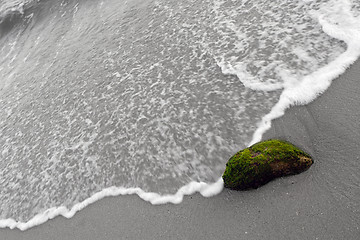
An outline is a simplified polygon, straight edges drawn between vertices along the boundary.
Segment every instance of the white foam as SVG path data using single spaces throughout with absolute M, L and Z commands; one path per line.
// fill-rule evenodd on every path
M 281 95 L 279 101 L 272 109 L 270 113 L 264 116 L 258 128 L 255 132 L 252 140 L 249 145 L 255 144 L 256 142 L 261 141 L 262 136 L 271 126 L 271 121 L 284 115 L 286 109 L 294 105 L 303 105 L 311 102 L 321 94 L 330 86 L 332 81 L 346 71 L 347 68 L 359 58 L 360 54 L 360 17 L 353 17 L 350 12 L 350 1 L 344 1 L 342 2 L 334 0 L 329 3 L 322 11 L 319 11 L 318 18 L 319 23 L 321 24 L 324 32 L 333 37 L 344 41 L 347 45 L 347 50 L 333 61 L 309 75 L 305 76 L 299 83 L 299 84 L 287 85 Z
M 21 222 L 10 218 L 6 219 L 0 220 L 0 228 L 4 228 L 7 227 L 11 229 L 17 228 L 23 231 L 30 228 L 41 224 L 60 215 L 69 218 L 73 217 L 75 213 L 81 210 L 87 206 L 105 197 L 123 195 L 130 195 L 135 194 L 144 200 L 149 202 L 155 205 L 169 203 L 177 204 L 182 202 L 184 195 L 191 195 L 198 192 L 205 197 L 210 197 L 216 195 L 222 191 L 223 187 L 223 181 L 221 177 L 216 183 L 209 184 L 202 182 L 192 182 L 182 187 L 173 195 L 161 195 L 151 192 L 146 192 L 139 188 L 110 187 L 102 190 L 89 198 L 73 206 L 70 210 L 63 206 L 51 208 L 42 213 L 38 214 L 27 222 Z
M 282 116 L 287 108 L 293 105 L 309 103 L 328 88 L 333 80 L 345 71 L 360 55 L 360 20 L 351 16 L 351 15 L 345 3 L 341 9 L 342 13 L 334 18 L 335 15 L 331 11 L 327 13 L 319 12 L 318 18 L 325 32 L 331 36 L 342 40 L 348 44 L 347 50 L 333 61 L 309 75 L 304 77 L 301 81 L 295 81 L 291 80 L 291 84 L 284 84 L 284 90 L 280 97 L 279 101 L 272 109 L 270 113 L 263 118 L 259 127 L 254 134 L 250 145 L 255 143 L 261 140 L 263 133 L 271 127 L 271 120 Z M 112 196 L 136 194 L 141 198 L 153 204 L 160 204 L 171 203 L 176 204 L 180 203 L 185 195 L 190 195 L 198 192 L 205 197 L 210 197 L 221 192 L 223 188 L 223 182 L 221 177 L 217 182 L 210 184 L 202 182 L 192 182 L 182 187 L 173 195 L 161 195 L 151 192 L 146 192 L 139 188 L 110 187 L 99 192 L 84 201 L 73 206 L 70 210 L 63 206 L 59 207 L 51 208 L 42 213 L 38 214 L 27 222 L 22 222 L 11 219 L 6 219 L 0 220 L 0 227 L 17 228 L 21 230 L 25 230 L 34 226 L 39 225 L 59 215 L 70 218 L 77 212 L 89 205 L 107 196 Z M 233 73 L 231 69 L 222 69 L 227 73 Z M 290 74 L 283 73 L 283 75 L 292 78 Z M 339 4 L 339 1 L 332 1 L 333 4 Z
M 10 1 L 1 1 L 0 10 L 0 24 L 1 22 L 1 17 L 5 16 L 8 14 L 19 12 L 22 16 L 27 6 L 31 5 L 32 2 L 34 2 L 34 0 L 12 0 Z
M 246 68 L 241 62 L 230 64 L 223 60 L 222 60 L 218 62 L 217 63 L 219 67 L 220 67 L 223 74 L 232 75 L 236 75 L 245 87 L 250 88 L 254 90 L 267 91 L 272 91 L 280 89 L 283 87 L 283 83 L 280 82 L 276 83 L 272 83 L 262 82 L 258 81 L 258 79 L 250 74 L 246 71 Z

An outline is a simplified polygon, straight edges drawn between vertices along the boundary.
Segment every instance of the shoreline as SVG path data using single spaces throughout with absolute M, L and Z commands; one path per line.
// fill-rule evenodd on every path
M 218 195 L 207 199 L 198 194 L 186 196 L 181 204 L 152 205 L 135 196 L 108 197 L 88 206 L 70 219 L 59 216 L 39 226 L 34 227 L 23 232 L 17 229 L 0 229 L 0 239 L 7 239 L 119 239 L 226 239 L 342 239 L 355 240 L 360 234 L 360 192 L 358 172 L 360 171 L 357 140 L 360 139 L 360 128 L 358 122 L 360 118 L 360 59 L 345 72 L 345 73 L 335 80 L 325 93 L 306 106 L 296 106 L 286 110 L 285 115 L 273 121 L 271 128 L 264 134 L 263 139 L 278 138 L 289 141 L 311 154 L 316 162 L 308 171 L 301 174 L 275 180 L 256 190 L 241 192 L 225 189 Z
M 37 215 L 26 223 L 16 222 L 11 219 L 0 220 L 0 239 L 136 239 L 269 239 L 357 239 L 360 234 L 360 160 L 358 156 L 360 133 L 360 45 L 360 30 L 357 26 L 360 19 L 350 14 L 350 3 L 340 4 L 340 14 L 332 14 L 337 5 L 329 8 L 329 14 L 315 11 L 324 32 L 331 37 L 341 40 L 348 46 L 347 50 L 333 61 L 304 78 L 302 82 L 295 87 L 289 82 L 276 105 L 262 120 L 254 134 L 250 145 L 262 140 L 276 138 L 288 141 L 311 154 L 315 162 L 309 170 L 299 175 L 277 179 L 258 189 L 238 192 L 222 188 L 221 179 L 214 184 L 192 182 L 184 186 L 174 195 L 161 196 L 157 193 L 145 192 L 138 188 L 127 189 L 114 187 L 106 188 L 74 206 L 69 210 L 65 207 L 51 208 Z M 127 18 L 126 12 L 137 14 L 134 9 L 141 9 L 150 2 L 141 3 L 137 0 L 130 3 L 125 2 L 108 16 L 121 16 Z M 23 54 L 13 52 L 13 45 L 6 56 L 13 56 L 11 63 Z M 26 209 L 27 194 L 22 194 L 23 204 L 17 206 Z M 344 74 L 345 66 L 358 59 Z M 293 102 L 308 103 L 304 106 L 292 106 Z M 0 92 L 6 89 L 6 83 L 0 84 Z M 226 130 L 238 128 L 232 122 Z M 326 90 L 312 102 L 316 93 Z M 11 210 L 6 204 L 12 201 L 6 201 L 3 210 Z M 94 11 L 105 12 L 102 6 Z M 56 191 L 61 198 L 65 192 Z M 79 3 L 74 5 L 75 15 Z M 107 4 L 108 9 L 112 9 L 112 4 Z M 86 13 L 95 13 L 92 8 Z M 225 118 L 232 119 L 232 113 Z M 54 63 L 45 70 L 43 76 Z M 79 16 L 91 16 L 91 14 L 84 14 Z M 7 226 L 15 229 L 1 228 Z M 221 20 L 222 14 L 217 14 Z M 80 187 L 78 194 L 82 192 Z

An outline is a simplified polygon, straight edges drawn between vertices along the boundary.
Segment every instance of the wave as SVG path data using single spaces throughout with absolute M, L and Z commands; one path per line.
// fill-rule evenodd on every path
M 331 1 L 324 12 L 320 12 L 317 16 L 324 32 L 337 39 L 344 41 L 347 45 L 347 50 L 333 61 L 309 75 L 305 76 L 300 82 L 300 84 L 286 86 L 280 97 L 279 101 L 272 109 L 270 113 L 264 116 L 259 127 L 254 134 L 251 145 L 261 140 L 262 136 L 271 126 L 271 121 L 284 115 L 286 109 L 295 105 L 304 105 L 313 101 L 327 89 L 331 84 L 331 82 L 345 72 L 347 68 L 359 58 L 360 54 L 360 17 L 352 14 L 352 6 L 351 1 L 345 1 L 341 3 L 336 1 Z
M 313 13 L 322 27 L 323 31 L 332 37 L 344 41 L 347 46 L 347 50 L 325 65 L 313 72 L 299 79 L 295 76 L 283 72 L 284 83 L 278 83 L 263 86 L 259 83 L 247 82 L 242 71 L 229 65 L 224 61 L 219 60 L 218 63 L 225 75 L 238 75 L 240 82 L 242 79 L 245 86 L 258 90 L 267 91 L 279 89 L 283 89 L 279 100 L 267 115 L 263 117 L 260 124 L 255 132 L 249 145 L 251 145 L 261 140 L 263 133 L 267 131 L 271 126 L 271 121 L 283 115 L 286 109 L 294 105 L 300 105 L 309 103 L 315 99 L 328 88 L 333 80 L 344 72 L 353 63 L 360 57 L 360 17 L 353 14 L 352 1 L 329 1 L 318 11 Z M 24 230 L 43 223 L 59 215 L 69 218 L 88 205 L 105 197 L 121 195 L 136 194 L 141 198 L 154 204 L 159 204 L 170 203 L 177 204 L 181 202 L 184 196 L 199 192 L 205 197 L 209 197 L 218 194 L 223 189 L 223 183 L 221 178 L 214 183 L 198 182 L 194 181 L 180 188 L 175 194 L 163 195 L 152 192 L 147 192 L 140 188 L 110 187 L 100 191 L 69 209 L 64 206 L 51 208 L 42 213 L 38 214 L 26 222 L 17 221 L 11 218 L 0 220 L 0 227 L 19 228 L 17 229 Z
M 15 26 L 22 21 L 24 12 L 24 5 L 23 3 L 19 3 L 14 5 L 9 6 L 3 5 L 1 9 L 0 10 L 0 38 L 4 36 Z
M 22 28 L 26 27 L 29 23 L 35 19 L 39 20 L 43 18 L 47 15 L 51 14 L 51 12 L 60 10 L 59 6 L 66 4 L 66 0 L 62 2 L 54 0 L 0 0 L 0 38 L 6 36 L 14 27 L 21 26 Z
M 73 206 L 70 210 L 63 206 L 51 208 L 42 213 L 36 215 L 30 220 L 26 222 L 21 222 L 10 219 L 0 220 L 0 228 L 10 227 L 10 229 L 17 228 L 23 231 L 30 228 L 41 224 L 58 216 L 69 218 L 73 217 L 75 213 L 81 210 L 87 206 L 106 197 L 124 195 L 138 195 L 142 199 L 151 203 L 154 205 L 170 203 L 177 204 L 181 203 L 185 195 L 191 195 L 198 192 L 205 197 L 211 197 L 221 192 L 223 188 L 223 182 L 221 178 L 218 181 L 212 184 L 201 182 L 192 182 L 182 187 L 173 195 L 161 195 L 151 192 L 146 192 L 139 188 L 110 187 L 102 190 L 84 201 Z

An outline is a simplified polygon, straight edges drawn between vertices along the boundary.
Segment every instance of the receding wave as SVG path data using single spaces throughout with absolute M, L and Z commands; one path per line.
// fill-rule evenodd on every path
M 307 103 L 313 100 L 330 85 L 331 81 L 345 70 L 360 54 L 359 4 L 354 1 L 237 1 L 203 0 L 199 1 L 127 1 L 108 0 L 103 2 L 43 1 L 14 15 L 6 15 L 1 26 L 17 26 L 4 28 L 7 36 L 0 39 L 0 112 L 0 144 L 2 148 L 0 154 L 0 200 L 2 204 L 0 227 L 25 229 L 42 223 L 58 215 L 70 217 L 89 204 L 106 196 L 136 194 L 153 204 L 181 202 L 184 195 L 200 192 L 204 196 L 212 196 L 222 190 L 221 176 L 227 160 L 234 152 L 260 139 L 262 135 L 270 126 L 271 120 L 282 115 L 290 105 Z M 26 19 L 26 25 L 18 24 L 20 20 Z

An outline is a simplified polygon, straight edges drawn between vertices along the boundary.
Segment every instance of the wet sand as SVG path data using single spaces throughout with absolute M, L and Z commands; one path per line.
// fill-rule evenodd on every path
M 299 175 L 278 179 L 256 190 L 241 192 L 226 190 L 213 198 L 204 198 L 198 194 L 186 197 L 180 205 L 171 204 L 154 206 L 135 196 L 125 196 L 106 198 L 89 206 L 70 219 L 58 217 L 41 225 L 22 232 L 20 230 L 0 229 L 0 239 L 13 240 L 25 239 L 29 240 L 54 239 L 223 239 L 338 239 L 356 240 L 360 235 L 360 161 L 358 152 L 360 136 L 360 63 L 358 60 L 348 71 L 335 81 L 327 91 L 315 101 L 306 106 L 297 106 L 287 110 L 286 115 L 272 122 L 272 127 L 263 138 L 280 138 L 291 142 L 307 151 L 314 157 L 315 163 L 308 171 Z

